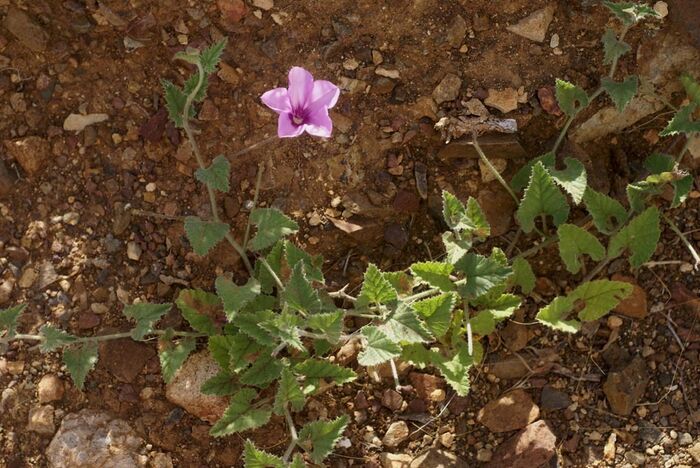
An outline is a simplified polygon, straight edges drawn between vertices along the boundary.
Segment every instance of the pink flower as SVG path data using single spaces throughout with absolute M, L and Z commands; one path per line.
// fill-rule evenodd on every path
M 330 82 L 323 80 L 315 80 L 310 72 L 300 67 L 294 67 L 289 71 L 288 80 L 288 88 L 276 88 L 266 92 L 261 96 L 261 100 L 267 106 L 279 114 L 278 125 L 278 137 L 283 138 L 295 137 L 300 135 L 305 131 L 311 135 L 322 137 L 330 137 L 333 125 L 328 112 L 337 102 L 340 92 L 339 88 Z

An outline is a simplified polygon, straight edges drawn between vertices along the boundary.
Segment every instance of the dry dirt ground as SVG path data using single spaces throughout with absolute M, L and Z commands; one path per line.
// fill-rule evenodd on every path
M 34 167 L 23 167 L 0 145 L 0 257 L 1 307 L 22 302 L 29 304 L 20 329 L 33 333 L 47 320 L 79 335 L 126 328 L 120 308 L 136 299 L 171 302 L 183 286 L 211 289 L 217 273 L 245 274 L 238 258 L 222 248 L 203 259 L 190 252 L 178 216 L 208 213 L 207 195 L 191 176 L 197 165 L 178 132 L 165 123 L 159 79 L 181 82 L 186 71 L 171 59 L 175 51 L 229 37 L 222 71 L 213 81 L 199 115 L 200 144 L 207 157 L 232 153 L 275 133 L 276 116 L 258 102 L 261 92 L 285 83 L 288 67 L 301 64 L 318 77 L 339 83 L 344 90 L 333 114 L 335 133 L 327 142 L 305 137 L 261 147 L 233 161 L 232 193 L 222 199 L 226 219 L 241 237 L 258 164 L 265 166 L 261 200 L 297 218 L 302 228 L 297 240 L 310 251 L 324 254 L 326 272 L 335 287 L 357 283 L 369 260 L 391 270 L 440 253 L 439 190 L 480 197 L 499 232 L 498 244 L 507 246 L 516 229 L 509 200 L 495 181 L 484 182 L 476 159 L 442 157 L 443 140 L 433 126 L 438 117 L 459 112 L 470 98 L 485 99 L 493 90 L 518 89 L 522 102 L 506 116 L 518 120 L 521 155 L 506 160 L 506 176 L 549 146 L 564 120 L 542 110 L 536 92 L 561 77 L 593 90 L 605 72 L 599 39 L 611 18 L 598 2 L 587 0 L 460 1 L 456 0 L 275 0 L 269 11 L 250 5 L 239 19 L 234 1 L 138 0 L 0 0 L 0 139 L 9 142 L 30 137 Z M 636 317 L 620 315 L 623 324 L 602 321 L 578 336 L 564 337 L 531 324 L 538 305 L 533 299 L 515 322 L 488 338 L 488 364 L 474 374 L 471 395 L 432 404 L 409 392 L 399 413 L 382 405 L 384 391 L 392 387 L 391 379 L 375 381 L 364 373 L 358 381 L 317 399 L 310 412 L 350 412 L 349 447 L 339 449 L 327 461 L 329 466 L 380 466 L 381 452 L 417 454 L 432 446 L 457 454 L 471 466 L 479 466 L 512 432 L 493 432 L 475 419 L 482 406 L 515 386 L 528 392 L 557 437 L 557 454 L 549 466 L 621 466 L 646 462 L 648 466 L 696 466 L 690 448 L 700 452 L 700 327 L 692 310 L 677 306 L 686 293 L 700 290 L 698 277 L 679 268 L 691 257 L 669 230 L 653 260 L 681 262 L 628 272 L 626 263 L 614 263 L 608 273 L 626 274 L 638 285 L 644 313 Z M 53 435 L 26 430 L 29 411 L 38 405 L 35 387 L 42 376 L 52 372 L 65 380 L 66 394 L 54 404 L 56 426 L 64 415 L 85 408 L 103 410 L 127 420 L 155 451 L 168 453 L 175 466 L 241 466 L 242 437 L 210 438 L 207 425 L 166 400 L 154 346 L 121 340 L 103 345 L 101 360 L 82 393 L 71 385 L 57 355 L 42 355 L 25 344 L 12 345 L 0 360 L 0 387 L 15 389 L 15 401 L 0 410 L 0 467 L 46 466 L 44 452 Z M 653 138 L 669 116 L 662 111 L 634 127 L 578 148 L 597 164 L 592 179 L 618 197 L 625 183 L 640 174 L 643 157 L 651 151 L 678 151 L 683 141 Z M 642 65 L 637 61 L 666 35 L 678 35 L 698 47 L 700 24 L 697 2 L 669 1 L 670 16 L 634 28 L 628 36 L 634 52 L 620 62 L 623 73 L 633 73 Z M 642 356 L 648 381 L 630 415 L 613 414 L 601 387 L 611 369 L 634 356 Z M 552 298 L 574 280 L 555 268 L 557 250 L 547 250 L 535 263 L 540 298 Z M 556 9 L 542 44 L 509 32 L 506 27 L 548 4 Z M 408 441 L 394 449 L 376 447 L 367 426 L 380 438 L 401 412 L 412 430 Z M 279 454 L 287 444 L 283 420 L 275 420 L 266 428 L 248 435 L 261 447 Z M 671 215 L 695 243 L 699 239 L 698 198 Z M 460 78 L 459 98 L 437 105 L 429 99 L 439 82 L 450 72 Z M 61 128 L 69 113 L 106 113 L 109 118 L 76 134 Z M 364 229 L 350 236 L 329 221 L 344 214 Z M 416 191 L 415 170 L 427 169 L 429 196 L 423 200 Z M 133 208 L 162 216 L 132 215 Z M 169 325 L 184 326 L 173 313 Z M 560 46 L 549 47 L 555 33 Z

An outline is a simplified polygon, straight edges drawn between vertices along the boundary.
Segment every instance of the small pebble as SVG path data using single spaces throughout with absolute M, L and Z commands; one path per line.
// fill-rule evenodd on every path
M 654 4 L 653 8 L 656 12 L 661 18 L 664 18 L 669 14 L 668 5 L 665 1 L 659 1 Z
M 550 46 L 553 50 L 554 49 L 558 47 L 560 42 L 560 38 L 558 34 L 556 34 L 556 33 L 552 35 L 550 39 Z

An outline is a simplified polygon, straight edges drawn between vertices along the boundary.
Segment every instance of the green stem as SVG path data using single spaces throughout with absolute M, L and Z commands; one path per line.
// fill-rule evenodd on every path
M 552 152 L 556 155 L 557 151 L 562 143 L 569 129 L 579 112 L 586 108 L 584 107 L 576 110 L 572 115 L 568 117 L 553 147 Z M 607 76 L 612 79 L 617 69 L 619 57 L 615 57 L 611 63 L 611 66 Z M 588 98 L 588 102 L 589 104 L 604 92 L 602 85 L 594 91 Z M 622 42 L 630 27 L 625 25 L 619 36 L 618 40 Z
M 291 439 L 290 443 L 287 448 L 285 452 L 282 460 L 286 463 L 291 455 L 298 441 L 298 437 L 295 425 L 292 416 L 285 404 L 284 412 L 286 421 L 289 428 Z
M 187 96 L 185 104 L 183 108 L 183 127 L 198 164 L 201 169 L 207 169 L 190 126 L 189 120 L 190 110 L 195 98 L 204 82 L 205 73 L 200 60 L 196 64 L 198 72 L 198 78 L 196 86 L 191 93 Z M 229 232 L 225 238 L 233 248 L 237 251 L 250 275 L 254 274 L 252 266 L 246 255 L 245 251 L 235 240 Z M 209 197 L 213 218 L 216 222 L 220 222 L 219 211 L 215 193 L 213 188 L 207 184 L 205 184 Z
M 258 166 L 258 172 L 256 180 L 255 188 L 252 206 L 250 212 L 254 210 L 257 205 L 262 178 L 264 170 L 264 166 L 261 162 Z M 250 234 L 251 222 L 251 216 L 249 215 L 247 220 L 242 249 L 246 252 Z
M 92 336 L 78 337 L 73 341 L 68 344 L 77 344 L 89 342 L 98 342 L 125 338 L 129 338 L 132 336 L 132 332 L 120 332 L 120 333 Z M 45 337 L 41 335 L 31 334 L 16 334 L 11 338 L 14 340 L 24 340 L 45 342 Z M 173 336 L 188 337 L 194 337 L 196 338 L 206 336 L 205 334 L 196 332 L 176 331 L 172 331 Z M 167 330 L 154 330 L 146 334 L 158 336 L 166 334 Z M 6 342 L 10 341 L 3 338 L 0 342 Z
M 683 233 L 678 227 L 673 220 L 668 217 L 665 213 L 662 213 L 662 217 L 673 231 L 680 239 L 689 251 L 695 262 L 694 267 L 697 270 L 700 265 L 700 256 L 694 247 Z
M 284 291 L 284 285 L 274 270 L 269 264 L 265 258 L 261 257 L 256 260 L 263 265 L 267 270 L 273 278 L 277 286 L 280 291 Z
M 232 160 L 253 150 L 270 142 L 274 141 L 279 140 L 278 136 L 274 135 L 251 145 L 239 151 L 228 157 L 229 160 Z
M 686 135 L 686 141 L 683 147 L 678 155 L 675 160 L 676 164 L 680 164 L 685 154 L 688 150 L 689 149 L 691 140 L 696 134 L 697 133 L 693 132 Z
M 555 155 L 559 147 L 562 143 L 568 131 L 576 116 L 578 112 L 576 112 L 567 118 L 567 119 L 552 149 L 552 151 Z
M 515 202 L 516 206 L 520 203 L 520 201 L 513 191 L 509 184 L 503 179 L 501 175 L 492 164 L 483 151 L 479 145 L 476 133 L 474 132 L 472 135 L 472 141 L 473 145 L 477 152 L 481 160 L 486 166 L 495 178 L 504 188 Z

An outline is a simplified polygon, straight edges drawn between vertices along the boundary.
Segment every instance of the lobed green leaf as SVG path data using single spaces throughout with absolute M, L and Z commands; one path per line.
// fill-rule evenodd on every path
M 205 168 L 200 168 L 195 171 L 195 175 L 196 179 L 213 189 L 222 192 L 227 193 L 230 188 L 229 180 L 230 172 L 230 164 L 227 158 L 223 155 L 219 155 L 214 159 L 209 167 Z
M 606 253 L 605 248 L 596 237 L 585 230 L 573 224 L 563 224 L 558 227 L 559 247 L 559 253 L 568 271 L 573 274 L 578 273 L 581 267 L 581 263 L 580 258 L 584 255 L 589 255 L 593 260 L 598 261 L 602 260 Z
M 319 464 L 330 454 L 333 448 L 347 427 L 349 422 L 347 415 L 343 415 L 331 421 L 314 421 L 307 424 L 303 427 L 299 433 L 299 443 L 309 454 L 312 461 Z
M 401 354 L 401 346 L 389 339 L 385 333 L 375 326 L 363 326 L 362 333 L 365 343 L 364 349 L 358 354 L 358 363 L 364 366 L 376 366 L 397 357 Z
M 79 390 L 83 389 L 86 376 L 92 370 L 96 364 L 98 359 L 98 346 L 96 342 L 90 341 L 83 344 L 63 349 L 63 361 L 75 385 Z
M 280 240 L 289 235 L 296 233 L 299 228 L 298 224 L 278 210 L 274 208 L 255 208 L 250 215 L 250 222 L 257 227 L 257 233 L 250 243 L 252 250 L 259 251 L 267 248 L 273 245 Z
M 197 255 L 204 256 L 226 236 L 229 232 L 230 228 L 228 224 L 219 222 L 211 221 L 210 222 L 204 221 L 198 217 L 189 216 L 185 218 L 184 226 L 187 237 L 194 251 Z
M 660 217 L 658 208 L 654 206 L 647 209 L 633 219 L 623 228 L 611 238 L 608 248 L 608 257 L 614 258 L 620 255 L 625 249 L 631 251 L 630 263 L 633 268 L 637 268 L 649 260 L 656 249 L 660 236 Z
M 592 189 L 589 187 L 585 192 L 583 200 L 587 210 L 591 214 L 594 224 L 600 233 L 606 234 L 610 234 L 628 219 L 628 214 L 624 207 L 616 200 Z
M 564 113 L 568 116 L 571 117 L 575 115 L 588 105 L 589 101 L 587 93 L 581 88 L 573 84 L 558 78 L 556 81 L 555 92 L 559 106 Z
M 210 434 L 215 437 L 222 437 L 234 433 L 257 428 L 266 424 L 270 419 L 272 412 L 270 406 L 265 406 L 257 408 L 251 404 L 252 400 L 257 397 L 257 392 L 251 388 L 242 388 L 231 398 L 229 406 L 222 416 L 210 430 Z
M 21 304 L 8 308 L 4 309 L 0 309 L 0 331 L 6 330 L 8 335 L 4 338 L 11 339 L 15 336 L 19 316 L 26 309 L 26 304 Z
M 188 337 L 180 339 L 177 344 L 169 343 L 164 343 L 159 350 L 159 357 L 163 379 L 167 383 L 171 382 L 177 371 L 196 347 L 196 339 Z M 161 344 L 165 341 L 161 339 Z
M 125 306 L 123 312 L 126 317 L 136 321 L 135 327 L 131 333 L 132 338 L 137 341 L 143 340 L 145 336 L 152 332 L 154 323 L 158 321 L 165 314 L 171 309 L 172 304 L 168 303 L 162 304 L 137 303 L 131 305 Z
M 606 77 L 602 78 L 601 84 L 603 88 L 612 99 L 619 113 L 621 113 L 637 93 L 639 82 L 637 75 L 630 75 L 621 82 L 617 82 L 610 78 Z
M 533 168 L 529 184 L 525 191 L 524 196 L 516 213 L 516 216 L 524 232 L 529 233 L 535 228 L 534 219 L 541 215 L 551 215 L 556 227 L 567 219 L 569 212 L 569 206 L 565 197 L 556 186 L 552 178 L 542 163 L 538 161 Z

